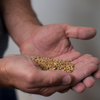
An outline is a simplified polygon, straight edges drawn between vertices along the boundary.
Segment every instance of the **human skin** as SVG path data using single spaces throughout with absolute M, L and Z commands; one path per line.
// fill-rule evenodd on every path
M 34 12 L 31 7 L 30 2 L 29 0 L 8 0 L 10 1 L 5 0 L 1 0 L 1 13 L 8 31 L 11 36 L 15 42 L 19 47 L 22 54 L 26 55 L 37 56 L 49 57 L 54 58 L 68 60 L 73 60 L 73 64 L 75 60 L 80 59 L 83 57 L 83 62 L 85 61 L 86 62 L 85 58 L 91 59 L 91 58 L 96 59 L 92 61 L 92 63 L 93 65 L 97 67 L 97 66 L 99 62 L 97 58 L 92 57 L 92 55 L 83 55 L 83 56 L 78 52 L 74 49 L 69 39 L 70 38 L 85 39 L 83 40 L 89 39 L 95 36 L 96 32 L 97 31 L 93 28 L 80 27 L 76 27 L 66 24 L 57 24 L 51 25 L 41 26 L 41 24 L 38 20 L 35 13 Z M 92 87 L 94 83 L 94 80 L 90 75 L 93 73 L 95 72 L 94 77 L 96 78 L 100 78 L 100 70 L 98 69 L 92 71 L 87 68 L 86 67 L 86 71 L 89 73 L 92 73 L 85 76 L 83 74 L 83 76 L 80 81 L 82 82 L 77 81 L 74 85 L 73 83 L 72 89 L 77 92 L 82 92 L 84 91 L 86 87 Z M 77 80 L 78 79 L 78 75 L 74 76 L 72 72 L 72 76 Z M 64 89 L 65 92 L 68 87 L 66 87 L 60 91 L 58 92 L 63 92 Z M 84 66 L 84 64 L 82 63 L 83 65 L 80 67 L 83 68 Z M 78 63 L 81 61 L 79 60 L 80 61 L 76 63 Z M 91 60 L 89 60 L 90 62 L 91 62 Z M 81 80 L 84 79 L 83 81 Z M 89 58 L 87 57 L 89 56 Z M 41 78 L 41 75 L 40 76 Z M 89 83 L 91 84 L 88 84 Z
M 53 24 L 55 25 L 50 25 L 42 26 L 38 28 L 35 34 L 37 35 L 33 36 L 32 35 L 20 46 L 20 50 L 22 53 L 23 54 L 31 55 L 35 56 L 39 56 L 51 58 L 58 59 L 67 60 L 65 61 L 73 60 L 72 64 L 73 63 L 75 64 L 74 60 L 78 60 L 77 64 L 78 63 L 80 63 L 80 61 L 84 61 L 83 62 L 81 65 L 81 67 L 85 67 L 84 66 L 85 61 L 87 65 L 87 61 L 91 64 L 91 62 L 98 65 L 99 64 L 99 60 L 98 59 L 94 57 L 95 60 L 91 61 L 88 59 L 92 59 L 92 55 L 87 54 L 83 55 L 82 55 L 77 51 L 74 49 L 69 39 L 71 38 L 84 39 L 89 39 L 93 37 L 96 33 L 95 29 L 91 28 L 81 27 L 76 27 L 66 24 Z M 83 92 L 87 86 L 88 88 L 93 86 L 95 81 L 94 80 L 92 77 L 93 76 L 90 76 L 83 80 L 83 84 L 82 82 L 77 84 L 77 85 L 71 88 L 77 92 Z M 99 76 L 99 70 L 98 72 L 94 77 L 98 78 Z M 86 58 L 87 60 L 85 60 Z M 31 52 L 28 52 L 29 51 Z M 35 52 L 32 52 L 33 51 Z M 97 62 L 94 62 L 95 61 Z
M 70 87 L 71 83 L 72 77 L 70 74 L 58 71 L 54 72 L 48 71 L 46 72 L 41 70 L 37 64 L 38 63 L 33 62 L 28 56 L 22 55 L 9 55 L 7 56 L 2 59 L 0 59 L 0 88 L 12 88 L 19 89 L 25 92 L 29 93 L 38 94 L 46 96 L 48 96 L 59 90 L 60 90 L 67 86 L 68 87 Z
M 45 71 L 41 70 L 39 66 L 33 61 L 29 58 L 31 56 L 19 55 L 9 55 L 0 60 L 0 87 L 3 88 L 14 88 L 19 89 L 25 92 L 35 94 L 39 94 L 45 96 L 49 96 L 56 92 L 60 92 L 62 93 L 67 90 L 74 85 L 78 83 L 80 84 L 82 84 L 78 82 L 82 81 L 85 78 L 90 75 L 97 70 L 98 70 L 97 63 L 98 65 L 98 60 L 90 55 L 85 55 L 78 59 L 74 60 L 76 70 L 72 73 L 67 73 L 63 71 Z M 88 60 L 86 61 L 83 59 L 86 57 L 88 57 Z M 90 85 L 92 83 L 88 81 L 87 81 Z M 90 63 L 91 62 L 93 63 Z

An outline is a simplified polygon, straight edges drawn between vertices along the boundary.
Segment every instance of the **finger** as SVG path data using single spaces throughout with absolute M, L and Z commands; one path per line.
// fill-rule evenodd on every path
M 95 78 L 100 79 L 100 68 L 98 68 L 98 69 L 93 75 Z
M 51 86 L 64 85 L 70 84 L 72 80 L 72 75 L 62 71 L 42 71 L 38 72 L 38 74 L 35 79 L 36 80 L 32 82 L 35 82 L 31 84 L 34 84 L 35 88 L 36 87 L 42 86 L 40 87 L 45 86 L 43 87 L 47 86 Z
M 82 93 L 84 91 L 85 91 L 86 88 L 85 85 L 81 82 L 72 87 L 72 90 L 77 91 L 75 92 Z
M 99 63 L 99 59 L 94 57 L 93 56 L 89 54 L 86 54 L 82 56 L 77 59 L 76 59 L 73 61 L 71 62 L 75 64 L 76 67 L 77 65 L 77 69 L 78 68 L 85 64 L 90 63 L 94 63 L 98 65 Z M 100 79 L 100 69 L 98 67 L 98 69 L 93 75 L 94 77 L 98 79 L 99 77 Z
M 75 38 L 84 40 L 93 38 L 96 34 L 96 29 L 89 27 L 77 27 L 65 24 L 67 25 L 64 26 L 65 32 L 66 37 Z
M 80 53 L 74 50 L 68 53 L 64 54 L 63 54 L 53 59 L 61 59 L 66 61 L 73 60 L 74 60 L 80 57 L 82 55 Z M 73 57 L 73 55 L 74 55 L 74 56 Z
M 30 89 L 30 93 L 36 94 L 40 94 L 44 96 L 50 96 L 56 92 L 58 92 L 62 93 L 59 91 L 66 90 L 67 93 L 69 89 L 69 88 L 66 87 L 68 86 L 49 86 L 47 87 L 40 87 L 33 89 L 35 88 Z
M 91 63 L 93 63 L 97 65 L 98 65 L 99 61 L 97 58 L 93 57 L 90 58 L 82 60 L 84 61 L 78 62 L 79 63 L 75 64 L 75 68 L 79 68 L 83 66 L 84 65 Z
M 65 88 L 62 90 L 57 91 L 60 93 L 65 93 L 69 91 L 69 88 Z
M 46 94 L 46 96 L 49 96 L 55 93 L 55 92 L 60 92 L 60 93 L 68 92 L 69 90 L 67 86 L 56 86 L 56 87 L 48 87 L 48 89 L 46 88 L 46 90 L 44 90 L 44 92 L 40 92 L 45 95 Z M 62 90 L 65 90 L 64 92 L 61 92 Z M 45 92 L 47 92 L 45 93 Z
M 95 83 L 95 81 L 93 77 L 91 76 L 88 77 L 83 80 L 83 82 L 87 88 L 91 88 Z
M 86 55 L 83 55 L 76 59 L 72 61 L 72 63 L 77 64 L 77 63 L 90 58 L 90 57 L 94 57 L 93 56 L 89 54 L 84 54 Z
M 72 72 L 72 74 L 74 77 L 74 82 L 76 83 L 81 81 L 85 78 L 93 73 L 98 69 L 97 65 L 93 63 L 89 63 L 89 64 L 84 65 L 81 67 L 76 69 L 76 70 Z
M 82 63 L 86 64 L 89 63 L 94 63 L 98 65 L 99 63 L 99 59 L 95 57 L 90 56 L 92 55 L 87 54 L 85 55 L 84 55 L 73 61 L 71 62 L 75 64 Z

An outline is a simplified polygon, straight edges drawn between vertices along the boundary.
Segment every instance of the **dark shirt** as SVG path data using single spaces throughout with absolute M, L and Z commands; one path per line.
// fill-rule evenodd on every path
M 8 35 L 5 27 L 4 26 L 3 22 L 2 21 L 0 17 L 0 58 L 2 58 L 4 53 L 7 48 L 8 42 Z
M 5 27 L 0 17 L 0 58 L 2 58 L 4 53 L 7 48 L 8 42 L 8 35 Z M 13 89 L 0 89 L 0 100 L 17 100 L 16 97 L 15 90 Z

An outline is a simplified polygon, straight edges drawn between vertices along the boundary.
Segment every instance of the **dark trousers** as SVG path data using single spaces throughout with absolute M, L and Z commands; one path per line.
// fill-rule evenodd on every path
M 15 90 L 13 89 L 0 89 L 0 100 L 17 100 L 16 97 Z

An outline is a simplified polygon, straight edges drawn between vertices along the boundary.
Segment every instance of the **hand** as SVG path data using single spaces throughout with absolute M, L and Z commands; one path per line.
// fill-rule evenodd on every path
M 51 95 L 57 91 L 62 90 L 66 87 L 69 88 L 71 86 L 71 82 L 73 78 L 72 75 L 69 74 L 65 72 L 59 71 L 42 71 L 38 65 L 28 57 L 27 57 L 23 55 L 10 55 L 8 56 L 7 56 L 2 59 L 0 59 L 0 87 L 16 88 L 28 93 L 38 94 L 46 96 L 50 96 Z
M 56 24 L 52 25 L 40 26 L 35 30 L 35 33 L 32 29 L 32 27 L 30 27 L 30 36 L 29 33 L 26 35 L 24 36 L 27 37 L 23 43 L 21 44 L 20 49 L 21 53 L 27 55 L 40 56 L 53 58 L 58 59 L 67 60 L 73 60 L 73 64 L 74 62 L 74 61 L 78 60 L 76 65 L 80 64 L 80 60 L 81 58 L 83 63 L 82 64 L 80 69 L 80 67 L 76 68 L 78 69 L 71 74 L 76 78 L 74 79 L 78 81 L 73 82 L 75 86 L 74 86 L 71 88 L 77 92 L 81 92 L 85 90 L 85 87 L 92 87 L 94 83 L 94 80 L 90 75 L 96 71 L 95 76 L 93 77 L 97 78 L 100 77 L 100 72 L 99 68 L 98 71 L 97 68 L 97 66 L 99 62 L 97 58 L 92 57 L 91 55 L 87 55 L 81 56 L 81 54 L 74 49 L 69 39 L 70 38 L 85 39 L 83 40 L 89 39 L 95 36 L 96 32 L 96 30 L 92 28 L 80 27 L 76 27 L 66 24 Z M 84 67 L 86 63 L 84 62 L 87 62 L 83 59 L 88 58 L 88 62 L 89 60 L 90 62 L 87 63 L 88 67 Z M 91 67 L 91 65 L 90 61 L 93 64 L 91 68 L 93 67 L 94 68 L 95 66 L 96 70 L 95 68 L 92 72 L 89 68 L 90 65 Z M 82 72 L 78 70 L 85 68 Z M 79 73 L 75 73 L 78 71 L 79 71 Z M 82 74 L 85 73 L 86 73 L 86 75 Z M 93 59 L 93 61 L 90 60 Z M 33 34 L 31 33 L 34 32 Z M 81 81 L 83 82 L 80 82 Z

